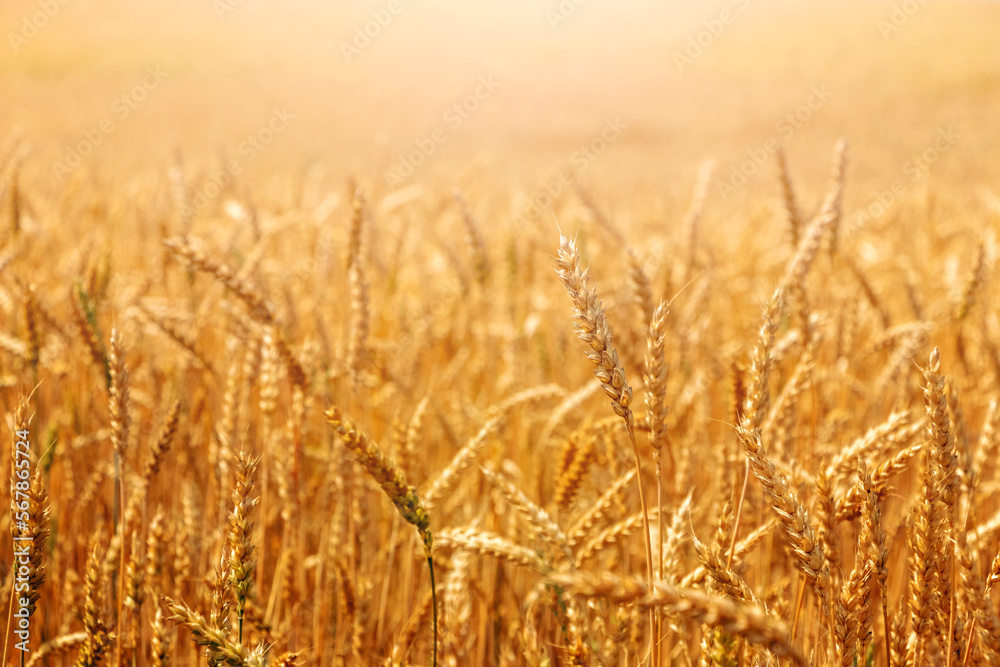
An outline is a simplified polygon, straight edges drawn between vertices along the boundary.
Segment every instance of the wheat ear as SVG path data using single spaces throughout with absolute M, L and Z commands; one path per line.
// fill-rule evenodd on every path
M 174 615 L 169 618 L 176 624 L 185 626 L 191 633 L 197 645 L 205 648 L 208 654 L 210 664 L 217 665 L 228 665 L 232 667 L 244 667 L 250 657 L 250 652 L 241 645 L 232 643 L 229 639 L 226 632 L 210 625 L 202 615 L 192 610 L 182 602 L 176 602 L 164 595 L 161 600 L 164 605 Z
M 761 442 L 761 427 L 768 403 L 768 381 L 771 365 L 770 352 L 773 345 L 781 299 L 779 290 L 774 295 L 766 308 L 754 354 L 752 370 L 743 421 L 737 426 L 737 433 L 745 451 L 751 472 L 760 482 L 772 506 L 784 528 L 789 542 L 801 568 L 822 602 L 824 613 L 829 611 L 829 589 L 830 577 L 828 565 L 805 508 L 792 491 L 785 477 L 776 471 L 774 463 L 766 453 Z
M 252 574 L 254 567 L 252 536 L 253 524 L 251 520 L 253 509 L 259 502 L 259 498 L 252 497 L 256 470 L 260 460 L 243 451 L 237 453 L 236 482 L 232 493 L 233 509 L 230 515 L 230 529 L 228 537 L 229 552 L 229 584 L 234 592 L 237 608 L 238 630 L 237 641 L 242 645 L 244 617 L 248 594 L 252 586 Z
M 39 646 L 32 654 L 25 664 L 25 667 L 32 667 L 47 656 L 59 655 L 69 651 L 73 648 L 82 644 L 86 641 L 87 635 L 85 631 L 78 632 L 61 635 L 50 640 Z
M 416 492 L 415 488 L 409 485 L 402 473 L 392 460 L 351 421 L 342 415 L 336 407 L 331 407 L 325 414 L 327 420 L 339 437 L 344 445 L 358 456 L 358 460 L 372 479 L 378 484 L 396 507 L 402 518 L 416 528 L 422 540 L 429 568 L 433 600 L 434 632 L 433 665 L 437 666 L 438 622 L 433 557 L 433 538 L 429 527 L 430 519 Z
M 793 247 L 798 247 L 800 231 L 802 224 L 801 214 L 797 203 L 793 185 L 787 163 L 786 155 L 783 148 L 779 146 L 776 155 L 786 214 L 788 219 L 789 235 Z
M 290 379 L 306 393 L 309 389 L 309 382 L 307 374 L 292 351 L 279 326 L 272 309 L 253 285 L 234 274 L 231 268 L 208 258 L 192 239 L 186 237 L 163 240 L 164 245 L 193 268 L 212 276 L 229 290 L 246 305 L 252 319 L 272 330 L 279 355 L 287 367 Z
M 85 575 L 86 594 L 83 619 L 86 636 L 75 663 L 76 667 L 93 667 L 100 662 L 106 649 L 110 643 L 110 638 L 105 624 L 100 615 L 101 600 L 100 595 L 100 568 L 101 556 L 99 546 L 100 536 L 96 535 L 86 566 Z
M 650 529 L 641 468 L 641 459 L 635 436 L 633 412 L 631 406 L 633 395 L 613 342 L 613 332 L 605 313 L 603 303 L 590 283 L 589 271 L 581 268 L 579 253 L 574 242 L 561 235 L 557 272 L 573 302 L 578 336 L 589 345 L 588 357 L 596 366 L 595 372 L 611 402 L 615 413 L 624 420 L 633 450 L 645 538 L 648 584 L 653 585 L 653 560 Z M 659 664 L 653 613 L 650 609 L 650 650 L 655 664 Z
M 708 625 L 717 626 L 734 635 L 741 636 L 751 643 L 764 646 L 777 655 L 790 658 L 795 664 L 805 666 L 808 662 L 798 649 L 791 644 L 787 630 L 754 605 L 708 595 L 702 591 L 671 586 L 658 582 L 652 587 L 637 578 L 625 577 L 607 572 L 600 574 L 558 572 L 549 576 L 551 581 L 579 596 L 587 598 L 604 598 L 616 603 L 631 603 L 641 607 L 662 608 L 667 613 Z
M 124 604 L 125 584 L 125 542 L 123 538 L 126 528 L 125 482 L 123 477 L 125 456 L 130 421 L 128 412 L 129 396 L 129 374 L 125 365 L 124 351 L 119 332 L 113 328 L 111 333 L 109 365 L 110 369 L 110 391 L 109 404 L 111 431 L 111 438 L 114 454 L 115 482 L 115 511 L 119 529 L 119 587 L 117 605 L 118 618 L 117 627 L 116 649 L 120 660 L 122 653 L 122 609 Z
M 656 478 L 657 526 L 657 574 L 659 579 L 663 580 L 664 557 L 663 534 L 663 486 L 662 453 L 664 443 L 667 439 L 666 419 L 668 410 L 666 403 L 666 388 L 669 366 L 665 358 L 666 320 L 669 308 L 666 302 L 662 301 L 651 314 L 647 340 L 647 350 L 644 361 L 644 396 L 647 409 L 647 421 L 650 431 L 650 442 L 652 446 Z M 667 443 L 666 451 L 669 463 L 668 479 L 674 479 L 676 467 L 671 446 Z

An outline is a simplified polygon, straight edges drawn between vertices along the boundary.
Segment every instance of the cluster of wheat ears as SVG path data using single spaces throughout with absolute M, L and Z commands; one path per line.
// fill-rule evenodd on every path
M 999 319 L 990 305 L 993 220 L 929 192 L 859 230 L 844 224 L 845 143 L 836 145 L 830 186 L 811 214 L 780 155 L 772 207 L 741 221 L 704 222 L 710 169 L 702 169 L 685 216 L 629 202 L 622 228 L 596 194 L 582 190 L 559 203 L 560 234 L 550 220 L 504 226 L 493 190 L 367 192 L 353 183 L 332 196 L 307 177 L 281 184 L 261 207 L 233 184 L 200 210 L 190 199 L 204 174 L 183 166 L 121 192 L 75 176 L 56 194 L 22 184 L 20 153 L 7 146 L 0 169 L 3 230 L 0 261 L 0 397 L 11 438 L 9 532 L 32 545 L 27 565 L 4 549 L 2 589 L 8 605 L 4 664 L 149 665 L 511 665 L 1000 665 L 1000 617 L 990 592 L 1000 577 Z M 30 470 L 18 464 L 17 440 L 30 442 Z M 28 652 L 15 648 L 14 629 L 29 627 Z

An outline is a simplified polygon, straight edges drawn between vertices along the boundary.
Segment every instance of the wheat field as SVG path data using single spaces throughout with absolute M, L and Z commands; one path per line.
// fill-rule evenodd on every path
M 1000 66 L 992 30 L 1000 14 L 995 3 L 679 3 L 677 7 L 526 2 L 523 6 L 377 3 L 347 7 L 227 1 L 138 6 L 17 1 L 0 12 L 12 56 L 0 63 L 0 80 L 10 103 L 0 110 L 0 399 L 10 511 L 0 515 L 0 597 L 7 601 L 4 665 L 474 665 L 810 665 L 1000 665 L 1000 319 L 996 307 Z

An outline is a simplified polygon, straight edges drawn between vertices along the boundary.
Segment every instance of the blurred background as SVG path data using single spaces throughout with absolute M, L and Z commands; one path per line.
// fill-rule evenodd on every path
M 76 172 L 106 183 L 148 172 L 163 175 L 181 151 L 187 164 L 241 163 L 239 179 L 282 173 L 320 173 L 332 183 L 350 177 L 390 190 L 421 183 L 489 179 L 532 193 L 570 165 L 580 181 L 600 192 L 655 192 L 686 198 L 702 160 L 713 157 L 717 170 L 708 205 L 739 206 L 749 197 L 779 194 L 771 140 L 782 143 L 800 187 L 817 198 L 825 186 L 832 147 L 841 135 L 850 140 L 847 207 L 866 205 L 877 191 L 898 179 L 916 187 L 961 185 L 972 197 L 997 183 L 1000 148 L 1000 3 L 900 0 L 895 2 L 731 0 L 693 2 L 638 0 L 388 0 L 328 3 L 300 0 L 4 0 L 0 7 L 4 44 L 0 51 L 0 137 L 22 137 L 31 150 L 24 176 L 56 188 L 69 177 L 54 165 L 66 162 L 81 142 L 94 144 Z M 290 119 L 278 132 L 265 133 L 277 109 Z M 622 130 L 599 141 L 610 119 Z M 246 143 L 252 136 L 270 140 L 257 151 Z M 731 194 L 719 185 L 741 183 Z M 589 144 L 594 155 L 574 153 Z

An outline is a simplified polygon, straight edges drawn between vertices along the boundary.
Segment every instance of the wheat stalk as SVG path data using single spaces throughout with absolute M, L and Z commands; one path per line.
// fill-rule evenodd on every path
M 613 342 L 613 331 L 606 317 L 603 304 L 589 283 L 589 271 L 580 268 L 580 258 L 575 243 L 561 235 L 557 272 L 573 302 L 578 336 L 589 345 L 588 357 L 596 366 L 595 372 L 611 402 L 615 413 L 624 420 L 633 450 L 645 538 L 648 582 L 651 587 L 653 580 L 653 559 L 648 515 L 641 469 L 641 458 L 635 436 L 633 411 L 630 407 L 633 395 Z M 654 642 L 655 628 L 652 611 L 649 616 L 650 624 L 650 650 L 654 664 L 659 665 L 658 645 Z

